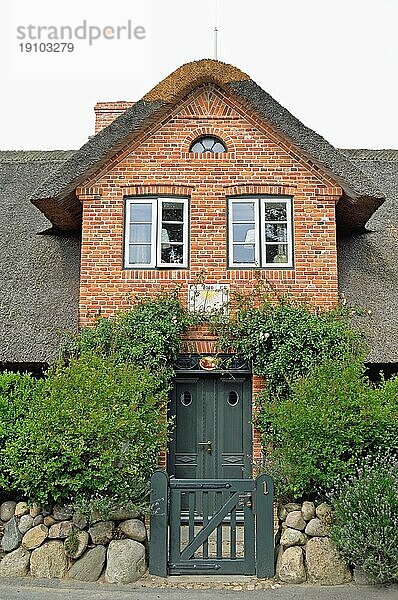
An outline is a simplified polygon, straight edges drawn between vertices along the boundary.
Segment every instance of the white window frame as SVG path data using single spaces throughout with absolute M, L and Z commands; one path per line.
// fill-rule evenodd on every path
M 173 268 L 186 268 L 188 265 L 188 198 L 170 198 L 162 197 L 158 199 L 158 216 L 157 239 L 157 267 L 160 268 L 166 267 Z M 161 263 L 161 246 L 162 224 L 162 207 L 165 202 L 171 202 L 183 205 L 183 241 L 181 245 L 183 246 L 183 263 Z
M 292 214 L 292 198 L 284 196 L 283 197 L 275 196 L 243 196 L 228 199 L 228 264 L 229 268 L 265 268 L 280 269 L 293 268 L 293 237 Z M 238 263 L 233 261 L 233 248 L 234 244 L 233 233 L 233 205 L 237 203 L 255 203 L 255 218 L 254 222 L 255 232 L 255 261 L 252 263 Z M 266 245 L 275 245 L 266 242 L 265 223 L 265 203 L 286 203 L 287 227 L 287 241 L 283 243 L 287 245 L 288 257 L 288 262 L 284 263 L 266 263 Z M 267 220 L 267 223 L 274 223 Z
M 188 268 L 188 234 L 189 230 L 188 217 L 188 198 L 174 197 L 126 197 L 125 214 L 124 266 L 124 267 L 134 269 L 175 268 Z M 183 243 L 183 263 L 161 263 L 162 208 L 163 203 L 168 202 L 179 203 L 183 205 Z M 129 257 L 130 239 L 130 207 L 134 204 L 151 204 L 152 208 L 151 249 L 151 259 L 149 263 L 130 263 Z
M 229 198 L 229 208 L 228 212 L 229 230 L 228 234 L 229 242 L 229 266 L 234 268 L 245 267 L 259 267 L 260 255 L 260 247 L 259 226 L 258 221 L 259 217 L 258 208 L 258 198 L 243 197 L 238 198 Z M 254 219 L 255 241 L 254 240 L 255 260 L 253 263 L 241 263 L 233 262 L 233 248 L 234 244 L 233 235 L 233 206 L 236 204 L 243 204 L 241 203 L 254 204 Z
M 260 221 L 264 229 L 265 223 L 265 204 L 275 204 L 284 202 L 286 206 L 287 242 L 275 243 L 266 242 L 265 228 L 261 233 L 261 242 L 262 266 L 268 268 L 293 268 L 293 246 L 292 223 L 292 199 L 285 197 L 262 197 L 259 198 L 260 206 Z M 267 263 L 265 259 L 266 255 L 266 245 L 279 245 L 281 244 L 287 245 L 288 258 L 288 262 L 284 263 Z M 267 221 L 267 223 L 282 223 L 279 221 Z

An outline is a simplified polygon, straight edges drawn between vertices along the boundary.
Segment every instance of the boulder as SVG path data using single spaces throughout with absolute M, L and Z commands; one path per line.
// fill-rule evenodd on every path
M 29 511 L 30 516 L 31 516 L 34 518 L 38 517 L 41 513 L 41 506 L 35 503 L 30 506 Z
M 64 539 L 68 537 L 76 528 L 72 521 L 60 521 L 62 522 L 57 522 L 52 525 L 49 530 L 48 537 L 51 538 L 57 538 Z
M 288 503 L 284 505 L 284 506 L 287 513 L 294 511 L 301 511 L 301 504 L 297 503 Z
M 14 515 L 15 508 L 16 506 L 16 502 L 14 501 L 6 501 L 1 504 L 0 509 L 0 519 L 4 522 L 6 522 L 10 520 Z
M 284 505 L 283 504 L 279 504 L 277 510 L 277 515 L 279 520 L 283 521 L 285 520 L 288 513 Z
M 295 547 L 290 547 L 285 550 L 280 558 L 278 570 L 276 574 L 279 580 L 285 582 L 285 583 L 296 584 L 302 583 L 306 581 L 306 573 L 304 563 L 303 552 L 301 548 L 294 546 Z
M 29 508 L 27 503 L 25 502 L 18 502 L 16 505 L 14 514 L 15 514 L 16 517 L 20 517 L 24 515 L 29 514 Z
M 22 537 L 22 535 L 18 528 L 17 518 L 14 516 L 9 519 L 4 527 L 2 542 L 1 546 L 4 551 L 10 552 L 16 549 L 20 544 Z
M 282 534 L 280 542 L 282 546 L 287 547 L 299 545 L 304 545 L 307 540 L 307 536 L 303 532 L 296 529 L 287 528 Z
M 144 542 L 147 536 L 146 529 L 144 524 L 141 520 L 137 519 L 131 519 L 126 521 L 125 521 L 120 524 L 120 530 L 129 538 L 135 540 L 139 542 Z
M 18 527 L 21 533 L 24 534 L 30 529 L 33 527 L 33 523 L 34 521 L 33 517 L 28 514 L 21 516 Z
M 317 537 L 321 537 L 329 535 L 329 530 L 322 522 L 319 518 L 315 517 L 309 521 L 305 528 L 305 533 L 310 536 Z
M 332 541 L 326 537 L 314 537 L 307 542 L 306 549 L 306 558 L 308 577 L 309 582 L 321 585 L 339 585 L 350 582 L 352 578 L 350 572 L 340 556 Z
M 299 530 L 304 530 L 306 526 L 306 523 L 303 518 L 302 515 L 301 511 L 293 511 L 289 512 L 286 518 L 286 523 L 287 527 Z
M 48 529 L 45 525 L 41 524 L 36 526 L 31 529 L 23 536 L 22 543 L 23 547 L 29 550 L 33 550 L 37 548 L 47 539 L 48 535 Z
M 58 505 L 55 505 L 53 509 L 53 513 L 52 514 L 53 518 L 57 521 L 66 521 L 72 519 L 73 513 L 73 508 L 70 506 L 64 506 L 62 507 Z
M 45 515 L 43 521 L 44 525 L 48 527 L 51 527 L 56 521 L 52 516 L 48 515 Z
M 111 513 L 109 518 L 112 520 L 117 521 L 121 521 L 125 520 L 134 519 L 138 517 L 139 515 L 138 511 L 129 509 L 121 508 L 119 508 Z
M 72 566 L 68 574 L 69 578 L 81 581 L 93 582 L 98 580 L 100 576 L 105 563 L 106 554 L 106 550 L 103 545 L 99 545 L 89 550 L 78 560 Z
M 29 570 L 30 552 L 21 547 L 13 551 L 8 554 L 1 560 L 0 565 L 0 577 L 21 577 L 26 576 Z
M 109 543 L 113 539 L 114 533 L 114 525 L 113 521 L 101 521 L 96 523 L 90 527 L 89 532 L 93 544 L 98 545 L 105 545 Z
M 73 536 L 67 538 L 64 545 L 64 549 L 67 556 L 71 558 L 76 560 L 76 559 L 80 558 L 87 548 L 89 540 L 89 534 L 85 531 L 81 531 L 79 530 L 73 534 Z M 75 549 L 71 549 L 71 540 L 75 538 L 77 545 Z
M 30 568 L 32 577 L 41 578 L 62 578 L 66 575 L 68 564 L 68 560 L 65 554 L 62 541 L 48 541 L 32 552 L 30 560 Z
M 332 511 L 332 510 L 331 506 L 324 502 L 317 506 L 316 511 L 316 516 L 321 519 L 325 519 L 329 521 Z
M 313 502 L 305 501 L 304 503 L 303 501 L 302 510 L 301 508 L 302 515 L 305 521 L 308 521 L 315 517 L 315 506 Z
M 146 572 L 145 547 L 137 541 L 129 539 L 124 540 L 115 540 L 110 542 L 107 553 L 107 564 L 105 574 L 105 581 L 109 583 L 115 583 L 119 584 L 135 582 Z
M 72 523 L 79 529 L 84 529 L 86 528 L 88 523 L 87 519 L 83 514 L 78 511 L 73 514 Z
M 100 511 L 94 510 L 92 510 L 90 514 L 89 521 L 90 525 L 91 525 L 100 521 L 103 521 L 103 517 Z

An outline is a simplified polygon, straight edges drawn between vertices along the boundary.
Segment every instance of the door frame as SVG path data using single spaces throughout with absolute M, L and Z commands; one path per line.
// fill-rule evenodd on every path
M 247 473 L 243 476 L 246 478 L 251 477 L 251 468 L 253 453 L 252 396 L 252 372 L 251 365 L 243 359 L 235 355 L 207 355 L 192 354 L 188 355 L 180 355 L 175 366 L 175 372 L 174 385 L 173 389 L 170 393 L 170 397 L 168 415 L 169 419 L 176 419 L 176 415 L 173 409 L 173 401 L 176 402 L 178 398 L 175 398 L 176 384 L 179 380 L 193 382 L 205 379 L 216 378 L 220 379 L 228 378 L 240 380 L 245 378 L 247 390 L 247 398 L 241 399 L 244 403 L 242 408 L 244 421 L 248 421 L 250 424 L 246 431 L 244 446 L 247 447 L 249 457 L 248 458 L 250 465 Z M 172 434 L 168 443 L 167 460 L 167 471 L 171 478 L 175 476 L 175 464 L 176 447 L 175 438 Z M 211 359 L 216 367 L 211 369 L 205 368 L 202 365 L 207 363 L 202 359 Z M 177 426 L 175 422 L 173 429 Z

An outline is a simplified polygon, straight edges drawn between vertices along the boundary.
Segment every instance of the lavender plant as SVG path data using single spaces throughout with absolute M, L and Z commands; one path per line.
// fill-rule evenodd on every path
M 334 507 L 334 523 L 332 529 L 332 536 L 343 557 L 354 567 L 359 568 L 373 583 L 392 583 L 398 581 L 398 458 L 396 453 L 385 451 L 372 458 L 365 458 L 358 467 L 356 474 L 341 481 L 331 493 L 331 501 Z

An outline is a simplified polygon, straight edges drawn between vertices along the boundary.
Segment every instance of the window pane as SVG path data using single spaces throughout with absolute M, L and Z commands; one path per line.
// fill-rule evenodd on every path
M 184 207 L 182 203 L 172 202 L 163 202 L 162 207 L 162 221 L 176 221 L 183 222 L 184 212 Z
M 138 203 L 135 204 L 133 202 L 130 206 L 130 222 L 140 222 L 151 223 L 152 219 L 152 204 L 150 203 L 146 204 Z
M 203 151 L 203 147 L 201 143 L 202 142 L 197 142 L 192 146 L 191 151 L 192 152 L 198 152 L 198 153 Z
M 130 235 L 129 242 L 151 242 L 151 230 L 152 226 L 149 222 L 149 224 L 130 224 Z
M 163 244 L 162 242 L 161 249 L 161 263 L 182 264 L 183 262 L 183 245 L 177 245 Z
M 280 221 L 287 220 L 287 211 L 286 202 L 276 203 L 265 202 L 264 211 L 265 221 Z
M 130 245 L 129 250 L 129 264 L 150 264 L 151 260 L 151 245 Z
M 252 224 L 234 224 L 233 227 L 233 242 L 245 242 L 249 244 L 255 244 L 255 231 Z
M 252 202 L 241 202 L 237 203 L 233 203 L 233 222 L 244 221 L 254 222 L 255 219 L 254 214 L 254 208 L 255 204 Z
M 180 224 L 171 224 L 163 223 L 161 234 L 161 240 L 163 244 L 167 244 L 170 242 L 183 242 L 183 224 L 179 225 Z
M 288 248 L 287 244 L 277 244 L 273 245 L 266 245 L 266 259 L 267 263 L 271 263 L 280 264 L 288 263 Z
M 207 149 L 212 149 L 213 146 L 215 142 L 214 138 L 202 138 L 201 142 L 202 142 L 204 148 Z
M 255 263 L 255 258 L 254 245 L 245 244 L 243 245 L 239 245 L 233 244 L 233 263 Z
M 191 152 L 208 153 L 219 153 L 226 152 L 226 148 L 222 141 L 214 137 L 210 136 L 203 136 L 194 141 L 190 149 Z
M 212 149 L 214 153 L 222 153 L 226 151 L 225 147 L 220 142 L 216 142 L 213 147 Z
M 287 242 L 287 224 L 275 224 L 265 223 L 266 242 Z

